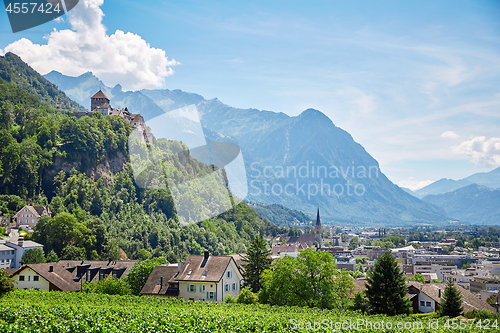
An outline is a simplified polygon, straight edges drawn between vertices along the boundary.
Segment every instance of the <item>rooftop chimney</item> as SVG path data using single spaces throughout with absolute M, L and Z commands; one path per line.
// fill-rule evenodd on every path
M 183 262 L 179 262 L 178 265 L 178 273 L 181 271 L 184 264 Z
M 49 272 L 53 272 L 53 266 L 51 266 L 53 265 L 49 266 Z
M 208 259 L 209 257 L 209 251 L 204 251 L 204 259 Z

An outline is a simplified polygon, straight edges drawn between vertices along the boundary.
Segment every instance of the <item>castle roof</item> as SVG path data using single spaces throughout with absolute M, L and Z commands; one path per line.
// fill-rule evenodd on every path
M 101 91 L 103 90 L 99 90 L 95 95 L 90 98 L 92 99 L 103 98 L 108 100 L 109 102 L 109 98 L 107 98 L 107 96 Z

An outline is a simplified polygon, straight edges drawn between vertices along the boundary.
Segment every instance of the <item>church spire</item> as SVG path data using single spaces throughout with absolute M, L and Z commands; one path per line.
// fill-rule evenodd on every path
M 322 244 L 322 231 L 320 217 L 319 210 L 319 206 L 318 204 L 317 213 L 317 218 L 315 228 L 315 240 L 321 248 Z
M 316 225 L 319 226 L 317 225 L 321 226 L 320 217 L 319 211 L 319 207 L 318 205 L 317 212 L 317 216 Z

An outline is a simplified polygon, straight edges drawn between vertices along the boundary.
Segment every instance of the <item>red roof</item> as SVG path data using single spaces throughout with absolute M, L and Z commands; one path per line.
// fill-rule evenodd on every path
M 107 96 L 101 91 L 103 90 L 99 90 L 99 92 L 97 92 L 93 97 L 92 95 L 91 99 L 103 98 L 108 100 L 109 102 L 109 98 L 107 98 Z

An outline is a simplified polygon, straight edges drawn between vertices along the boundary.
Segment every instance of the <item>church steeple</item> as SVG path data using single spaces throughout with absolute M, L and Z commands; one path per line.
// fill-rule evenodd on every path
M 319 207 L 318 205 L 317 212 L 317 218 L 315 228 L 315 241 L 320 245 L 318 246 L 322 246 L 322 242 L 321 223 L 320 218 Z

